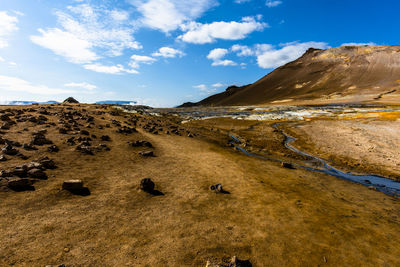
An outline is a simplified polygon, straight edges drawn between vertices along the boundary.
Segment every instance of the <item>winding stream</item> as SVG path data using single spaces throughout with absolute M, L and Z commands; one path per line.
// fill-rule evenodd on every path
M 302 151 L 291 145 L 296 139 L 280 130 L 280 131 L 285 137 L 285 147 L 298 154 L 304 156 L 313 160 L 314 161 L 321 163 L 321 168 L 314 168 L 301 165 L 297 164 L 291 164 L 295 167 L 301 168 L 312 171 L 317 172 L 324 173 L 332 176 L 350 181 L 370 187 L 372 186 L 377 190 L 386 194 L 394 196 L 400 196 L 400 183 L 390 179 L 381 176 L 373 175 L 361 175 L 353 174 L 349 172 L 345 172 L 335 168 L 329 165 L 325 160 Z M 255 157 L 271 161 L 283 163 L 283 161 L 276 159 L 255 154 L 250 152 L 239 146 L 241 142 L 237 137 L 231 135 L 229 136 L 234 140 L 230 142 L 239 150 L 245 154 L 249 156 Z M 272 127 L 277 128 L 277 124 Z

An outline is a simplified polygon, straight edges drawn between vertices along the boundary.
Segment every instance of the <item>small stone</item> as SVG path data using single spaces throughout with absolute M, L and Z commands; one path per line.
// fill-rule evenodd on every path
M 144 157 L 153 157 L 154 155 L 153 151 L 143 151 L 139 152 L 139 156 L 140 155 Z
M 249 260 L 241 260 L 239 259 L 235 256 L 233 256 L 229 265 L 229 267 L 252 267 L 252 265 Z
M 32 178 L 43 179 L 47 179 L 47 176 L 45 172 L 40 169 L 32 169 L 28 171 L 28 176 Z
M 32 182 L 28 179 L 24 178 L 12 178 L 8 180 L 8 187 L 15 190 L 23 190 L 27 189 L 32 186 Z
M 83 186 L 83 184 L 82 180 L 68 180 L 63 182 L 62 189 L 65 190 L 71 191 L 82 190 Z
M 149 178 L 145 178 L 141 180 L 140 185 L 140 189 L 146 192 L 150 192 L 154 190 L 155 185 L 153 181 Z
M 284 169 L 285 168 L 294 169 L 294 168 L 293 164 L 285 162 L 282 162 L 281 165 Z
M 104 141 L 109 141 L 112 139 L 107 135 L 103 135 L 102 137 L 101 135 L 101 140 Z
M 4 155 L 0 155 L 0 162 L 8 161 L 7 160 L 7 159 Z
M 52 145 L 48 147 L 48 151 L 51 152 L 58 152 L 59 150 L 59 149 L 56 145 Z

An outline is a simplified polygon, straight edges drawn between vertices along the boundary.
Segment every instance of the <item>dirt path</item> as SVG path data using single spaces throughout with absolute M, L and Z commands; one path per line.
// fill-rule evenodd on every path
M 196 138 L 150 134 L 142 131 L 128 136 L 115 133 L 115 129 L 106 129 L 103 133 L 111 135 L 110 152 L 97 153 L 93 156 L 83 155 L 65 147 L 55 159 L 60 168 L 49 172 L 49 180 L 38 183 L 35 191 L 0 193 L 0 266 L 40 266 L 64 263 L 68 266 L 204 266 L 208 259 L 220 261 L 236 255 L 240 258 L 247 258 L 256 266 L 307 266 L 324 265 L 328 266 L 349 265 L 373 266 L 382 265 L 394 266 L 399 264 L 400 248 L 396 241 L 400 239 L 400 202 L 381 193 L 372 191 L 362 186 L 334 178 L 297 169 L 291 170 L 285 169 L 276 164 L 242 155 L 226 147 L 222 147 Z M 62 181 L 71 178 L 83 179 L 91 191 L 91 195 L 86 197 L 72 195 L 59 189 Z M 127 141 L 143 139 L 153 142 L 156 158 L 142 158 L 137 154 L 141 149 L 128 146 Z M 151 177 L 164 195 L 154 196 L 137 190 L 138 183 L 145 177 Z M 220 182 L 230 194 L 216 194 L 209 191 L 209 185 Z

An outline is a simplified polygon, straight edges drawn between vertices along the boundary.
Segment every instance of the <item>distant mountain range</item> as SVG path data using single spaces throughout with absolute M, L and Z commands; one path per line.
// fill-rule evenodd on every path
M 296 60 L 278 68 L 254 83 L 242 87 L 231 86 L 224 92 L 210 96 L 196 103 L 187 102 L 180 107 L 201 106 L 225 106 L 285 104 L 307 103 L 311 104 L 338 103 L 400 103 L 400 46 L 343 46 L 324 50 L 311 48 L 302 56 Z
M 4 102 L 0 102 L 0 105 L 24 105 L 41 104 L 55 104 L 60 102 L 54 101 L 41 102 L 31 101 L 6 101 Z
M 101 101 L 95 102 L 95 104 L 104 105 L 102 104 L 115 105 L 136 105 L 137 103 L 137 101 L 124 101 L 110 100 L 104 100 L 106 101 Z
M 23 105 L 42 104 L 56 104 L 60 102 L 55 101 L 40 102 L 32 101 L 6 101 L 4 102 L 0 102 L 0 105 Z M 128 101 L 110 100 L 104 100 L 106 101 L 101 101 L 95 102 L 95 104 L 104 105 L 102 104 L 115 105 L 136 105 L 137 103 L 137 101 Z

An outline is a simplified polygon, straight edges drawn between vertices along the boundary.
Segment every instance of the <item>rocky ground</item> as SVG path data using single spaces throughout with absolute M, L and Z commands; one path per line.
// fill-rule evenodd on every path
M 396 242 L 400 237 L 400 200 L 371 190 L 366 187 L 329 176 L 300 169 L 283 168 L 280 164 L 243 155 L 228 145 L 228 132 L 239 134 L 249 149 L 283 159 L 302 160 L 282 146 L 283 137 L 269 123 L 218 119 L 180 124 L 178 117 L 153 117 L 137 114 L 126 114 L 107 106 L 72 104 L 58 104 L 46 106 L 0 107 L 1 143 L 0 237 L 2 241 L 0 252 L 0 266 L 40 266 L 64 264 L 68 266 L 207 266 L 228 266 L 233 256 L 249 261 L 254 266 L 312 266 L 319 265 L 394 266 L 399 265 L 400 248 Z M 210 185 L 222 184 L 223 190 L 218 186 L 210 191 Z

